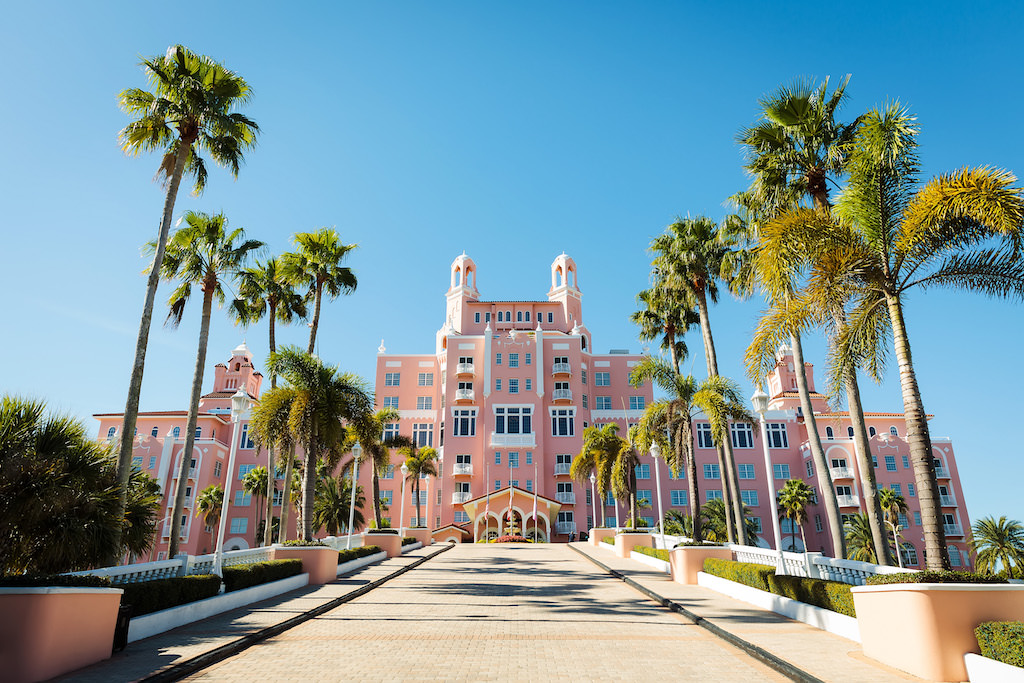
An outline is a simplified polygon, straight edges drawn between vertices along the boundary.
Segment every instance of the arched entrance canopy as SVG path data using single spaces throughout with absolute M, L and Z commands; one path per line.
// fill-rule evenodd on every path
M 524 534 L 533 529 L 540 528 L 542 537 L 547 538 L 551 537 L 552 520 L 556 518 L 561 505 L 558 501 L 515 487 L 505 487 L 463 503 L 463 509 L 472 521 L 474 541 L 481 538 L 492 529 L 502 534 L 502 522 L 512 510 L 517 521 L 522 523 L 519 532 Z M 536 502 L 536 519 L 534 515 L 534 506 Z

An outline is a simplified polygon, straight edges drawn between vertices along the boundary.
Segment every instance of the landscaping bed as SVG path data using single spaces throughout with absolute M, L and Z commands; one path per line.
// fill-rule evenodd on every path
M 282 559 L 243 565 L 230 566 L 223 569 L 224 576 L 225 592 L 229 592 L 294 576 L 302 573 L 302 561 L 298 559 Z
M 341 550 L 338 554 L 338 563 L 339 565 L 349 561 L 376 554 L 382 552 L 381 547 L 376 545 L 369 545 L 356 548 Z
M 707 558 L 704 564 L 704 572 L 716 576 L 804 603 L 851 617 L 856 617 L 850 584 L 828 580 L 775 574 L 775 567 L 764 565 L 712 558 Z M 887 576 L 903 576 L 897 574 Z

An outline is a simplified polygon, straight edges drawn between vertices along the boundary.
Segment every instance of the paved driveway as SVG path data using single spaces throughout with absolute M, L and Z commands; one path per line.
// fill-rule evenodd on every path
M 194 676 L 196 680 L 254 681 L 309 680 L 447 680 L 454 681 L 519 680 L 783 680 L 780 675 L 706 632 L 651 602 L 624 584 L 601 572 L 563 545 L 465 545 L 458 546 L 362 597 L 251 648 Z

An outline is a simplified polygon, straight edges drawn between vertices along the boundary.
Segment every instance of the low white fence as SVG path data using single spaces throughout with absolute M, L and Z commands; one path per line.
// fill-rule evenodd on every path
M 832 580 L 854 585 L 864 585 L 868 577 L 874 575 L 912 572 L 918 571 L 857 561 L 832 558 L 815 552 L 805 553 L 783 552 L 784 572 L 789 575 Z M 778 552 L 772 549 L 734 544 L 725 544 L 732 550 L 737 561 L 773 566 L 778 565 Z

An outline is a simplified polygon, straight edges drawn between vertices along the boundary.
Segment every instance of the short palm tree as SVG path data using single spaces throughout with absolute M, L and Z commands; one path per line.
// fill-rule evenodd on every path
M 196 517 L 202 517 L 205 526 L 215 527 L 219 522 L 222 513 L 224 492 L 223 488 L 217 484 L 212 484 L 203 489 L 197 496 L 195 501 Z
M 422 523 L 424 518 L 421 514 L 421 485 L 424 478 L 432 476 L 439 476 L 436 464 L 438 456 L 437 451 L 431 447 L 418 447 L 414 445 L 398 449 L 405 458 L 405 465 L 408 470 L 406 477 L 407 481 L 411 481 L 415 499 L 417 522 L 420 527 L 427 526 Z
M 871 526 L 866 515 L 862 513 L 856 513 L 846 518 L 844 529 L 849 559 L 863 562 L 876 563 L 877 559 Z
M 616 499 L 627 502 L 629 509 L 628 527 L 635 527 L 637 520 L 637 485 L 636 470 L 640 462 L 639 455 L 632 441 L 636 427 L 629 431 L 631 439 L 627 440 L 618 436 L 618 448 L 611 465 L 611 489 Z
M 296 435 L 292 431 L 289 422 L 298 392 L 294 387 L 276 387 L 264 393 L 259 403 L 254 407 L 250 421 L 250 433 L 255 442 L 261 447 L 276 448 L 280 455 L 279 460 L 284 463 L 282 468 L 279 463 L 275 470 L 283 469 L 285 494 L 282 498 L 282 505 L 279 537 L 281 542 L 287 541 L 291 503 L 294 502 L 290 492 L 292 488 L 289 483 L 294 484 Z
M 607 526 L 604 502 L 611 487 L 612 465 L 622 441 L 617 434 L 620 426 L 612 421 L 601 426 L 591 425 L 585 428 L 581 450 L 572 461 L 570 467 L 570 477 L 584 485 L 591 475 L 595 475 L 595 488 L 598 499 L 594 505 L 600 509 L 601 527 Z
M 165 55 L 146 58 L 140 62 L 153 90 L 130 88 L 120 94 L 120 106 L 127 114 L 137 117 L 120 132 L 121 148 L 130 155 L 153 151 L 163 154 L 157 176 L 166 181 L 166 192 L 153 261 L 150 268 L 122 427 L 122 438 L 118 461 L 121 489 L 119 506 L 125 508 L 133 440 L 124 436 L 135 431 L 149 333 L 163 259 L 180 182 L 186 172 L 195 179 L 194 194 L 200 194 L 207 182 L 206 164 L 200 154 L 205 151 L 217 164 L 227 167 L 236 179 L 246 151 L 254 147 L 259 129 L 255 122 L 235 110 L 249 101 L 251 91 L 244 79 L 208 57 L 196 54 L 181 45 L 169 47 Z
M 812 504 L 814 497 L 814 492 L 806 483 L 798 479 L 789 479 L 784 484 L 777 497 L 778 506 L 782 517 L 789 520 L 799 528 L 804 550 L 808 549 L 803 526 L 807 520 L 807 507 Z
M 881 488 L 879 492 L 879 502 L 884 515 L 885 522 L 892 535 L 892 546 L 895 550 L 900 567 L 904 567 L 902 546 L 900 540 L 900 515 L 908 514 L 908 506 L 902 495 L 891 489 Z
M 162 266 L 162 278 L 168 281 L 179 281 L 170 297 L 168 323 L 176 327 L 182 319 L 186 305 L 194 290 L 199 289 L 203 296 L 198 347 L 191 391 L 185 441 L 174 503 L 171 533 L 168 552 L 170 557 L 177 556 L 182 512 L 184 505 L 188 473 L 194 447 L 196 425 L 206 357 L 213 301 L 223 304 L 225 300 L 225 286 L 235 279 L 253 252 L 263 247 L 263 242 L 245 239 L 244 229 L 238 228 L 229 231 L 227 218 L 222 214 L 210 215 L 190 210 L 184 217 L 185 224 L 170 237 Z M 149 244 L 149 250 L 155 249 L 157 245 Z
M 663 519 L 663 527 L 666 534 L 693 538 L 693 532 L 692 517 L 678 510 L 669 510 L 665 512 Z
M 269 476 L 268 468 L 261 466 L 257 466 L 246 474 L 242 483 L 244 492 L 256 497 L 260 517 L 255 528 L 258 530 L 266 519 L 270 519 L 272 515 L 265 517 L 261 516 L 265 509 L 262 504 L 269 491 L 269 496 L 271 504 L 276 490 L 273 478 Z M 258 536 L 255 540 L 256 545 L 261 545 Z M 269 528 L 273 525 L 263 525 Z
M 336 536 L 343 528 L 348 534 L 352 531 L 348 527 L 352 499 L 351 478 L 343 475 L 337 478 L 329 476 L 321 477 L 317 483 L 317 494 L 313 512 L 313 526 L 317 529 L 324 528 L 329 535 Z M 362 487 L 357 485 L 356 492 L 356 502 L 353 518 L 353 527 L 358 528 L 365 524 L 363 509 L 365 505 L 365 498 Z
M 726 507 L 720 498 L 713 498 L 705 503 L 701 508 L 701 531 L 700 538 L 706 541 L 718 543 L 724 543 L 728 541 L 728 536 L 726 526 Z M 749 515 L 749 510 L 744 505 L 744 532 L 750 539 L 755 539 L 759 530 L 757 524 Z M 694 541 L 698 537 L 694 535 Z
M 391 407 L 368 413 L 351 424 L 363 451 L 362 459 L 371 461 L 373 473 L 373 485 L 374 515 L 377 528 L 382 528 L 385 522 L 382 513 L 379 479 L 386 473 L 391 464 L 391 449 L 396 448 L 410 447 L 414 444 L 411 439 L 394 431 L 385 436 L 385 426 L 391 424 L 397 424 L 399 420 L 399 412 Z
M 975 563 L 978 571 L 991 574 L 1000 569 L 1006 572 L 1008 578 L 1021 578 L 1024 574 L 1024 528 L 1019 520 L 1009 520 L 1003 515 L 998 520 L 989 516 L 976 521 L 972 527 L 972 537 L 969 542 L 969 547 L 976 557 Z
M 296 233 L 293 238 L 297 251 L 284 254 L 281 258 L 284 273 L 295 285 L 309 287 L 305 300 L 313 302 L 313 316 L 311 321 L 309 342 L 307 352 L 314 353 L 324 292 L 333 299 L 342 294 L 349 294 L 355 291 L 358 280 L 350 267 L 340 265 L 350 252 L 356 248 L 357 244 L 344 244 L 335 229 L 323 228 L 316 232 L 308 233 Z

